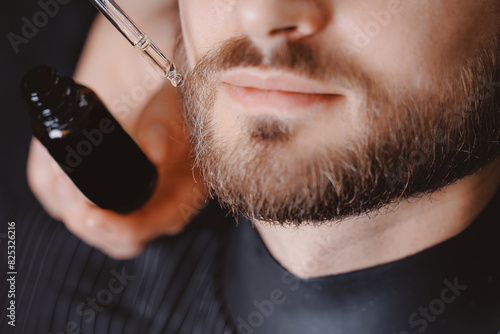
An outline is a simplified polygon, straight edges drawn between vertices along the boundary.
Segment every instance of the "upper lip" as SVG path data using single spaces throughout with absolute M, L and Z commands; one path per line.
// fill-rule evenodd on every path
M 244 68 L 229 71 L 223 74 L 222 78 L 222 82 L 228 84 L 244 88 L 249 88 L 261 90 L 277 91 L 289 93 L 310 94 L 333 95 L 341 95 L 341 90 L 337 87 L 331 87 L 308 78 L 285 72 L 273 70 L 263 70 L 251 68 Z

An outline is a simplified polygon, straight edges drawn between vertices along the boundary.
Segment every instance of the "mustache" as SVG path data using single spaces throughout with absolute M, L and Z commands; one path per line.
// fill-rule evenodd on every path
M 218 73 L 240 67 L 267 69 L 288 72 L 314 80 L 332 83 L 345 88 L 366 88 L 372 86 L 372 80 L 352 62 L 339 52 L 338 54 L 329 54 L 322 48 L 312 46 L 303 41 L 287 41 L 274 48 L 271 52 L 265 53 L 260 49 L 247 37 L 237 37 L 226 40 L 203 55 L 189 74 L 187 80 L 193 77 L 199 79 L 204 76 L 212 76 Z

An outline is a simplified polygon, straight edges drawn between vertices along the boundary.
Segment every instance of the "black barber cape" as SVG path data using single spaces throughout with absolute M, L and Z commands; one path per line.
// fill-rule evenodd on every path
M 5 238 L 0 245 L 2 261 L 0 333 L 48 333 L 149 334 L 157 333 L 242 334 L 416 334 L 500 334 L 500 191 L 473 224 L 457 236 L 422 252 L 398 261 L 350 273 L 306 280 L 295 277 L 274 260 L 249 221 L 240 218 L 239 224 L 214 202 L 210 202 L 179 236 L 155 239 L 140 256 L 131 260 L 117 261 L 88 246 L 69 233 L 62 224 L 49 218 L 37 204 L 26 208 L 16 222 L 15 327 L 9 326 L 7 290 L 10 286 L 5 268 L 6 252 Z M 5 225 L 0 233 L 7 233 Z

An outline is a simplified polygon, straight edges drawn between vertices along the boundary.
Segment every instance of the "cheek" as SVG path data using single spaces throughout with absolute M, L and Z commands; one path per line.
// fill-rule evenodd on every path
M 423 27 L 420 10 L 410 2 L 402 1 L 383 2 L 379 1 L 371 3 L 365 2 L 361 9 L 359 4 L 345 3 L 345 8 L 338 8 L 338 17 L 335 25 L 342 41 L 340 45 L 340 52 L 351 62 L 361 67 L 365 73 L 380 83 L 400 88 L 420 88 L 424 86 L 431 71 L 429 70 L 435 58 L 435 50 L 429 50 L 430 43 L 427 39 L 427 33 Z
M 199 0 L 180 0 L 179 4 L 181 19 L 184 42 L 186 46 L 188 57 L 191 67 L 208 51 L 213 49 L 216 44 L 226 40 L 240 33 L 236 25 L 231 20 L 232 13 L 236 0 L 219 0 L 215 1 Z
M 393 89 L 407 91 L 412 89 L 432 91 L 437 79 L 448 77 L 458 69 L 478 46 L 477 30 L 481 9 L 461 0 L 453 5 L 446 1 L 425 0 L 419 1 L 392 0 L 368 2 L 361 4 L 348 1 L 339 5 L 333 28 L 339 37 L 340 52 L 350 61 L 360 66 L 369 76 Z

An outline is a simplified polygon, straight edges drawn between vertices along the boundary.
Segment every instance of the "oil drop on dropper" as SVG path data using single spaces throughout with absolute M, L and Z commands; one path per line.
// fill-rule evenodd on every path
M 164 77 L 168 78 L 171 82 L 173 86 L 178 87 L 183 84 L 183 76 L 177 72 L 174 63 L 163 54 L 162 52 L 153 42 L 130 18 L 113 0 L 89 0 L 121 33 L 136 49 L 138 49 L 151 65 Z

